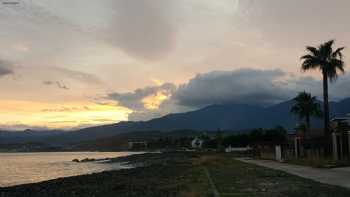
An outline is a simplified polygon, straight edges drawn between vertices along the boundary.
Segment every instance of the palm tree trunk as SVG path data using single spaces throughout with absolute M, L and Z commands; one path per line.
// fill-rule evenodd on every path
M 310 115 L 307 115 L 306 118 L 306 130 L 309 131 L 310 127 Z
M 326 136 L 328 136 L 330 135 L 329 118 L 329 109 L 328 92 L 328 77 L 326 73 L 324 71 L 323 74 L 323 94 L 324 100 L 323 98 L 324 104 L 324 131 Z

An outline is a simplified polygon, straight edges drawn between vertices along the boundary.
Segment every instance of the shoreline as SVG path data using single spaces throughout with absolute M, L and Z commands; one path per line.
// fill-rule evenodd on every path
M 3 166 L 0 170 L 1 175 L 0 188 L 4 188 L 29 184 L 34 184 L 61 178 L 68 178 L 76 176 L 93 174 L 108 171 L 126 169 L 134 167 L 125 163 L 111 163 L 110 161 L 115 158 L 128 156 L 136 154 L 143 154 L 146 152 L 129 152 L 107 152 L 103 153 L 95 152 L 72 152 L 68 153 L 64 152 L 59 152 L 51 153 L 53 152 L 37 153 L 0 153 L 0 159 Z M 79 163 L 73 162 L 74 161 L 80 161 Z
M 0 187 L 0 197 L 22 197 L 24 193 L 28 197 L 51 197 L 90 196 L 109 196 L 118 193 L 118 196 L 178 196 L 173 194 L 178 194 L 185 185 L 180 181 L 176 183 L 174 177 L 177 177 L 178 175 L 185 176 L 184 172 L 192 170 L 190 161 L 193 155 L 178 153 L 146 153 L 114 158 L 108 163 L 124 163 L 135 166 L 133 168 L 127 169 L 113 170 L 90 174 L 59 178 L 35 183 L 24 184 L 7 187 Z M 172 180 L 170 185 L 177 184 L 178 186 L 168 188 L 168 180 Z M 132 192 L 136 195 L 123 195 Z M 164 189 L 162 184 L 167 184 L 166 189 Z M 149 185 L 150 181 L 154 183 Z M 163 174 L 158 173 L 163 171 Z
M 58 179 L 68 179 L 76 177 L 93 175 L 101 173 L 105 173 L 117 171 L 143 167 L 151 165 L 160 162 L 158 161 L 152 161 L 153 157 L 151 155 L 163 154 L 160 152 L 133 152 L 129 151 L 134 154 L 129 155 L 117 157 L 97 158 L 99 159 L 91 158 L 85 158 L 75 162 L 75 158 L 71 161 L 66 161 L 68 162 L 79 163 L 87 163 L 108 164 L 112 164 L 110 165 L 116 164 L 122 167 L 121 169 L 116 169 L 106 170 L 99 172 L 95 172 L 84 174 L 70 176 L 64 177 L 60 177 L 42 181 L 37 182 L 20 184 L 16 185 L 8 186 L 0 186 L 0 190 L 3 189 L 9 188 L 18 187 L 29 185 L 34 185 L 57 180 Z M 47 152 L 20 152 L 23 153 L 29 153 L 27 154 L 34 153 L 49 153 Z M 85 152 L 71 152 L 74 153 L 89 153 L 92 151 L 87 151 Z M 127 151 L 120 151 L 120 152 L 124 153 L 129 152 Z M 108 152 L 110 151 L 104 153 L 115 153 L 113 152 Z M 57 153 L 64 153 L 62 152 L 54 152 Z M 99 151 L 94 151 L 97 152 L 101 152 Z
M 113 169 L 107 170 L 109 169 L 99 172 L 95 172 L 77 175 L 61 177 L 35 182 L 30 183 L 26 183 L 14 185 L 4 186 L 0 186 L 0 190 L 9 188 L 26 186 L 29 185 L 41 184 L 42 183 L 53 181 L 60 179 L 68 179 L 81 176 L 92 175 L 102 173 L 115 171 L 126 170 L 130 169 L 144 166 L 143 163 L 132 163 L 131 165 L 130 161 L 131 161 L 129 157 L 136 155 L 149 154 L 159 154 L 155 152 L 141 152 L 134 154 L 125 156 L 106 158 L 97 159 L 91 158 L 87 158 L 79 160 L 79 162 L 75 161 L 75 159 L 68 162 L 85 163 L 89 163 L 108 164 L 112 165 L 115 164 L 117 165 L 121 168 L 117 169 Z M 88 152 L 76 152 L 79 153 L 90 153 Z M 127 151 L 120 151 L 124 153 Z M 60 152 L 55 152 L 58 153 L 62 153 Z M 36 153 L 38 152 L 33 152 Z

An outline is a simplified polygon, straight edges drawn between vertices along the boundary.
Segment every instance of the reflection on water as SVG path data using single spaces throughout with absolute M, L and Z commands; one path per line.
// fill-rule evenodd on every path
M 86 163 L 76 163 L 71 161 L 76 158 L 80 160 L 86 158 L 94 158 L 98 159 L 123 156 L 134 154 L 130 152 L 51 152 L 49 153 L 0 153 L 0 187 L 16 185 L 20 184 L 37 182 L 63 177 L 78 175 L 117 169 L 126 168 L 116 163 L 111 164 L 105 163 L 90 162 Z

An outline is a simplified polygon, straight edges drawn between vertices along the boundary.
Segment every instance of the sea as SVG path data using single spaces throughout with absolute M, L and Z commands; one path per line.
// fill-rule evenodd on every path
M 117 163 L 93 162 L 88 162 L 82 163 L 72 162 L 73 159 L 77 159 L 92 158 L 99 159 L 119 157 L 135 154 L 141 154 L 137 152 L 39 152 L 35 153 L 0 153 L 0 187 L 5 187 L 23 184 L 39 182 L 58 178 L 95 173 L 105 171 L 116 170 L 130 168 L 130 166 L 124 165 Z

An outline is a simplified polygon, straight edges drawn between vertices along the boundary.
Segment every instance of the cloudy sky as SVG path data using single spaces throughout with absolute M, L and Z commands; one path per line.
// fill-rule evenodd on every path
M 300 71 L 300 56 L 304 54 L 306 45 L 315 46 L 330 39 L 336 39 L 336 46 L 350 46 L 349 0 L 295 0 L 291 1 L 271 0 L 133 0 L 101 0 L 97 1 L 75 0 L 0 0 L 0 127 L 7 128 L 47 127 L 52 128 L 71 128 L 129 120 L 146 120 L 166 114 L 191 110 L 215 103 L 239 103 L 259 105 L 268 105 L 290 99 L 299 91 L 307 90 L 318 96 L 322 93 L 319 73 L 315 72 L 304 73 Z M 330 87 L 331 99 L 337 100 L 350 96 L 350 75 L 346 74 Z M 345 61 L 350 62 L 349 50 L 345 50 Z M 10 4 L 5 2 L 19 2 Z

